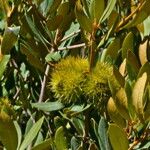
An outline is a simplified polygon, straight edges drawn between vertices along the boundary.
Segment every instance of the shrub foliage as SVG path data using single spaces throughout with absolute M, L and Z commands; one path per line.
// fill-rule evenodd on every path
M 0 149 L 15 150 L 22 150 L 26 149 L 39 150 L 63 150 L 67 149 L 76 150 L 115 150 L 150 149 L 150 65 L 149 38 L 150 31 L 149 27 L 150 23 L 150 0 L 0 0 L 0 103 Z

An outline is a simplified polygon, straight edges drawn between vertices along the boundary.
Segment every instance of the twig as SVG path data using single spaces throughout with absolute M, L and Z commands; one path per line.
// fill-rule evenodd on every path
M 85 43 L 83 43 L 79 44 L 70 46 L 62 47 L 63 48 L 58 48 L 59 51 L 66 50 L 74 49 L 84 47 L 86 46 Z
M 13 97 L 14 100 L 17 98 L 21 90 L 22 89 L 16 88 L 17 89 L 16 93 Z
M 66 36 L 59 41 L 62 42 L 72 37 L 73 36 L 74 36 L 82 31 L 80 29 Z
M 125 18 L 123 18 L 123 19 L 119 24 L 117 28 L 117 31 L 131 19 L 132 19 L 132 18 L 144 5 L 146 1 L 145 1 L 141 3 L 140 3 L 138 7 L 128 16 Z
M 43 80 L 41 89 L 39 99 L 38 101 L 39 103 L 43 101 L 45 90 L 47 79 L 48 74 L 50 69 L 50 65 L 48 64 L 46 67 L 45 74 Z

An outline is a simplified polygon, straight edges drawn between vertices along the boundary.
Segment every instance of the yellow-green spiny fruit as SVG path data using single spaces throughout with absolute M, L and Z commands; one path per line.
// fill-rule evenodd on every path
M 66 104 L 68 104 L 72 102 L 76 102 L 80 100 L 81 95 L 83 94 L 82 87 L 83 84 L 85 80 L 84 76 L 83 71 L 88 69 L 88 64 L 86 59 L 84 59 L 77 57 L 78 58 L 72 57 L 67 57 L 66 59 L 62 59 L 56 66 L 53 71 L 50 85 L 51 85 L 52 90 L 55 94 L 55 97 L 59 99 L 62 102 Z
M 95 106 L 101 110 L 103 110 L 106 106 L 108 100 L 111 94 L 110 89 L 108 83 L 108 79 L 111 78 L 112 78 L 112 66 L 111 68 L 110 64 L 102 62 L 97 62 L 97 63 L 92 73 L 87 76 L 86 84 L 85 84 L 83 89 L 85 94 L 90 102 L 94 103 Z
M 98 62 L 92 72 L 87 72 L 88 68 L 89 68 L 88 63 L 88 59 L 77 57 L 78 58 L 72 57 L 68 57 L 65 59 L 63 59 L 57 64 L 52 73 L 50 85 L 52 90 L 55 94 L 55 97 L 65 104 L 76 103 L 74 102 L 93 103 L 98 109 L 102 110 L 106 108 L 107 102 L 111 94 L 108 82 L 109 78 L 113 83 L 116 80 L 113 76 L 112 66 L 110 64 L 102 62 Z

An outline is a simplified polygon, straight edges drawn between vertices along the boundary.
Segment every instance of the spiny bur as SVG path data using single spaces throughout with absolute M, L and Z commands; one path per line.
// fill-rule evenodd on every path
M 68 104 L 72 102 L 74 103 L 78 101 L 83 93 L 82 88 L 83 85 L 85 80 L 83 72 L 85 69 L 86 71 L 88 67 L 87 60 L 85 59 L 77 58 L 73 57 L 69 57 L 65 59 L 62 59 L 56 66 L 52 74 L 52 76 L 50 84 L 52 88 L 52 90 L 55 94 L 55 97 L 59 99 L 62 102 L 66 104 Z
M 109 77 L 111 81 L 115 80 L 112 74 L 112 66 L 107 63 L 102 62 L 98 62 L 92 72 L 88 72 L 88 61 L 89 60 L 78 57 L 77 58 L 73 57 L 67 57 L 66 59 L 62 59 L 56 66 L 52 72 L 50 85 L 52 90 L 55 94 L 55 97 L 61 101 L 62 103 L 67 104 L 79 102 L 86 103 L 92 103 L 97 108 L 101 110 L 105 108 L 107 104 L 108 100 L 111 95 L 111 94 L 108 83 Z

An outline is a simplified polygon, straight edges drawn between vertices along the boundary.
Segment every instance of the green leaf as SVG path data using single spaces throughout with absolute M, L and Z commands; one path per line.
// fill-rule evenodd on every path
M 31 115 L 31 116 L 27 122 L 26 123 L 25 133 L 24 136 L 26 136 L 28 132 L 29 132 L 32 127 L 34 123 L 34 120 L 36 113 L 32 114 Z
M 40 31 L 35 24 L 29 15 L 30 14 L 25 13 L 25 18 L 27 23 L 31 30 L 34 34 L 45 46 L 46 47 L 47 40 L 44 38 Z
M 22 134 L 21 129 L 19 125 L 15 120 L 14 123 L 17 133 L 18 139 L 18 143 L 17 150 L 19 149 L 21 142 L 22 138 Z
M 139 78 L 138 79 L 135 84 L 133 88 L 132 97 L 132 102 L 136 112 L 141 121 L 145 120 L 144 119 L 144 114 L 143 110 L 144 110 L 143 98 L 146 85 L 147 78 L 147 74 L 146 73 L 142 73 L 144 74 Z
M 39 58 L 32 54 L 32 52 L 28 49 L 26 45 L 22 44 L 21 44 L 20 48 L 22 53 L 26 55 L 27 57 L 27 59 L 31 65 L 38 69 L 42 72 L 44 72 L 44 66 L 40 60 Z
M 3 144 L 6 149 L 9 150 L 16 150 L 18 145 L 18 137 L 16 129 L 14 123 L 11 119 L 7 119 L 6 117 L 6 119 L 2 116 L 0 116 L 0 140 Z
M 50 138 L 46 140 L 32 148 L 31 150 L 46 150 L 50 149 L 51 145 L 53 144 L 52 139 L 51 140 Z
M 19 150 L 24 150 L 33 140 L 37 135 L 39 131 L 41 128 L 42 124 L 44 120 L 44 117 L 43 117 L 39 119 L 32 127 L 25 137 L 21 145 Z
M 125 38 L 122 45 L 122 59 L 128 58 L 127 57 L 127 55 L 129 50 L 132 51 L 133 51 L 134 47 L 133 45 L 134 43 L 134 36 L 132 32 L 129 32 Z
M 45 59 L 47 62 L 56 61 L 56 62 L 60 60 L 61 59 L 61 55 L 60 52 L 51 52 L 53 53 L 49 53 L 45 58 Z
M 117 1 L 118 0 L 110 0 L 108 3 L 108 4 L 104 12 L 103 13 L 102 17 L 100 19 L 100 23 L 104 22 L 109 16 L 113 10 Z
M 40 131 L 37 136 L 35 140 L 34 141 L 34 147 L 42 143 L 44 139 L 43 135 L 42 135 L 41 131 Z
M 57 29 L 60 25 L 63 19 L 61 15 L 58 15 L 53 18 L 48 19 L 46 24 L 49 31 L 53 31 Z M 54 22 L 54 20 L 55 20 L 55 21 Z
M 58 8 L 62 1 L 63 0 L 53 0 L 53 1 L 48 11 L 47 15 L 50 15 L 55 12 Z
M 102 15 L 105 8 L 105 1 L 103 0 L 92 0 L 90 4 L 90 12 L 92 20 L 96 19 L 96 23 L 99 23 L 99 21 Z
M 121 48 L 120 39 L 119 38 L 115 38 L 112 42 L 113 43 L 110 43 L 106 51 L 106 57 L 109 56 L 115 61 L 116 60 L 118 56 L 119 50 Z
M 70 116 L 73 117 L 78 115 L 84 112 L 85 112 L 91 108 L 91 105 L 89 104 L 85 107 L 81 105 L 76 105 L 71 108 Z
M 49 102 L 43 103 L 45 102 L 41 103 L 33 103 L 31 104 L 32 106 L 33 107 L 43 111 L 56 111 L 61 109 L 65 106 L 63 104 L 57 101 L 55 102 Z
M 70 6 L 69 2 L 65 2 L 63 3 L 59 6 L 57 14 L 63 16 L 64 17 L 68 14 L 69 10 L 69 6 Z
M 73 136 L 71 139 L 71 150 L 77 150 L 80 145 L 80 141 Z
M 115 103 L 118 110 L 121 116 L 127 120 L 130 120 L 130 118 L 128 110 L 128 102 L 126 93 L 124 88 L 121 88 L 116 94 Z
M 77 132 L 81 135 L 85 134 L 84 133 L 84 126 L 85 128 L 84 122 L 80 119 L 82 118 L 77 119 L 79 118 L 71 118 L 71 121 L 74 126 L 75 127 Z
M 76 17 L 81 27 L 82 28 L 88 32 L 91 33 L 92 31 L 92 24 L 91 20 L 87 17 L 83 10 L 83 8 L 81 4 L 80 0 L 79 0 L 76 2 L 75 11 Z
M 110 150 L 111 149 L 109 144 L 107 132 L 107 123 L 105 119 L 103 118 L 105 117 L 101 117 L 98 127 L 99 142 L 101 149 L 102 150 L 107 150 L 105 149 Z
M 72 9 L 69 14 L 68 12 L 68 14 L 64 16 L 63 20 L 60 25 L 59 28 L 59 29 L 61 32 L 65 32 L 65 31 L 69 30 L 71 24 L 74 20 L 75 14 L 74 16 L 74 12 Z
M 130 116 L 132 119 L 133 120 L 135 120 L 136 116 L 136 111 L 135 113 L 134 107 L 132 101 L 132 84 L 134 83 L 130 84 L 130 83 L 129 79 L 127 82 L 126 80 L 125 87 L 124 86 L 125 90 L 128 102 L 128 109 Z
M 7 55 L 5 54 L 9 54 L 10 50 L 12 49 L 16 42 L 17 41 L 20 29 L 20 27 L 7 27 L 5 30 L 3 37 L 2 43 L 1 46 L 1 50 L 2 54 Z
M 125 79 L 124 78 L 116 67 L 114 65 L 113 70 L 113 74 L 115 77 L 115 78 L 121 86 L 122 87 L 124 87 L 125 83 Z
M 98 140 L 99 140 L 98 129 L 98 125 L 94 119 L 92 117 L 90 120 L 92 128 L 94 129 L 94 132 Z M 99 142 L 100 144 L 100 141 Z
M 140 67 L 139 61 L 138 60 L 136 56 L 132 51 L 128 51 L 127 54 L 127 63 L 131 63 L 130 64 L 132 67 L 136 75 L 137 74 L 138 74 Z
M 8 62 L 10 58 L 10 55 L 0 55 L 0 79 L 1 79 L 6 68 Z
M 63 127 L 59 127 L 56 132 L 55 135 L 55 139 L 56 149 L 59 150 L 67 150 L 67 142 L 66 138 L 64 134 L 64 130 Z
M 121 150 L 119 149 L 123 150 L 127 150 L 129 147 L 129 142 L 127 138 L 127 136 L 123 130 L 124 129 L 122 129 L 116 125 L 114 124 L 110 124 L 108 129 L 108 133 L 110 141 L 114 150 Z

